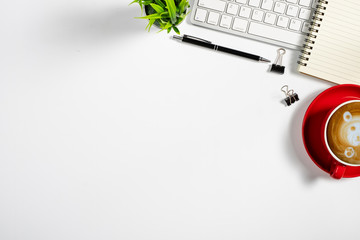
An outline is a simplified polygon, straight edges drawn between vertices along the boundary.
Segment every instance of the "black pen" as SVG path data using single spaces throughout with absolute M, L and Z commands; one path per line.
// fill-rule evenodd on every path
M 238 56 L 243 57 L 257 61 L 262 62 L 269 62 L 271 61 L 267 59 L 256 55 L 240 51 L 224 47 L 213 44 L 209 41 L 199 38 L 188 35 L 179 36 L 175 35 L 174 34 L 173 38 L 181 41 L 211 49 L 217 51 L 229 53 Z

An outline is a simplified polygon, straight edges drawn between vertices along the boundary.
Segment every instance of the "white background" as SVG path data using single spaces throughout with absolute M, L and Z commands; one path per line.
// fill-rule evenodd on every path
M 310 102 L 321 92 L 334 84 L 297 74 L 296 60 L 299 52 L 289 50 L 284 58 L 287 73 L 283 76 L 267 72 L 268 65 L 174 41 L 165 33 L 145 32 L 146 21 L 133 19 L 141 14 L 138 5 L 128 6 L 129 0 L 11 0 L 0 3 L 0 240 L 110 239 L 125 240 L 152 239 L 156 240 L 199 239 L 329 239 L 359 239 L 360 179 L 334 180 L 316 166 L 307 155 L 302 143 L 301 132 L 302 118 Z M 278 47 L 193 26 L 187 21 L 180 26 L 181 32 L 205 38 L 218 44 L 254 53 L 274 61 Z M 289 108 L 280 103 L 284 96 L 280 89 L 286 83 L 297 92 L 301 100 Z

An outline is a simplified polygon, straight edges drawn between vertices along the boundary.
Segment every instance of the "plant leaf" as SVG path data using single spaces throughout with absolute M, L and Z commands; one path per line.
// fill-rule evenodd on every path
M 176 8 L 174 0 L 165 0 L 168 10 L 171 22 L 173 23 L 171 24 L 175 24 L 176 22 L 177 17 L 176 16 Z
M 164 25 L 163 29 L 167 29 L 171 27 L 172 26 L 171 22 L 167 22 L 165 26 Z
M 158 33 L 168 29 L 171 28 L 172 25 L 171 22 L 167 22 L 166 24 L 162 23 L 164 24 L 160 24 L 162 29 L 158 32 Z
M 179 5 L 179 14 L 185 13 L 184 12 L 185 10 L 188 5 L 188 1 L 187 0 L 183 0 L 179 3 L 178 7 Z
M 160 13 L 160 16 L 164 19 L 165 19 L 170 17 L 168 12 L 162 12 L 164 13 Z M 166 20 L 165 22 L 167 22 Z
M 172 27 L 175 32 L 179 35 L 180 35 L 180 32 L 178 28 L 174 26 Z
M 156 4 L 151 3 L 150 5 L 157 13 L 161 13 L 164 12 L 164 9 L 160 6 Z
M 156 3 L 163 8 L 167 7 L 166 6 L 162 1 L 163 0 L 155 0 Z
M 146 30 L 147 28 L 149 33 L 152 26 L 156 20 L 157 19 L 151 19 L 150 18 L 149 23 L 145 29 Z
M 156 14 L 153 14 L 141 17 L 136 17 L 136 19 L 159 19 L 163 17 L 158 13 L 154 13 Z
M 130 3 L 128 4 L 131 5 L 134 3 L 139 2 L 139 0 L 135 0 Z

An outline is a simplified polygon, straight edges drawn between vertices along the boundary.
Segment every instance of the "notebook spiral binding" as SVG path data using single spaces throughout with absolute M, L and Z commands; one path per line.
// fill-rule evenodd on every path
M 307 56 L 311 55 L 311 51 L 313 48 L 313 44 L 314 46 L 317 36 L 318 31 L 319 33 L 319 28 L 321 25 L 322 20 L 323 22 L 323 17 L 325 14 L 326 6 L 329 2 L 325 0 L 318 0 L 318 4 L 316 5 L 316 9 L 312 18 L 312 21 L 310 22 L 309 33 L 308 32 L 306 39 L 305 37 L 305 42 L 303 45 L 303 50 L 300 52 L 302 53 L 299 57 L 299 59 L 298 64 L 302 66 L 307 66 L 307 62 L 309 61 L 309 57 Z

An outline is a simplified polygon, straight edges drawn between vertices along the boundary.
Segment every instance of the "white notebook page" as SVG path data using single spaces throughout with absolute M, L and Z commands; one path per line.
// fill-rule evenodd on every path
M 328 4 L 323 5 L 327 9 L 322 11 L 325 15 L 321 17 L 323 21 L 317 21 L 321 27 L 314 27 L 320 31 L 314 34 L 317 38 L 310 38 L 316 43 L 308 45 L 314 48 L 308 51 L 312 54 L 303 56 L 308 57 L 308 61 L 304 61 L 307 66 L 299 66 L 299 72 L 340 84 L 347 83 L 360 84 L 360 0 L 328 0 Z

